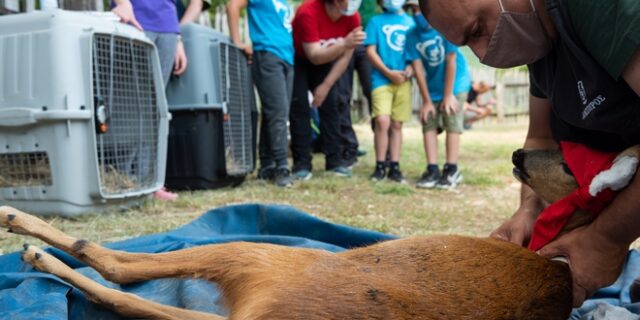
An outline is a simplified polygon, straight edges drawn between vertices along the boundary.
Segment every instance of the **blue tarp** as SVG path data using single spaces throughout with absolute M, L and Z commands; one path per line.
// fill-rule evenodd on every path
M 264 242 L 297 247 L 320 248 L 334 252 L 396 238 L 390 235 L 328 223 L 288 206 L 264 205 L 237 205 L 209 211 L 193 222 L 170 232 L 140 237 L 106 245 L 110 248 L 133 252 L 166 252 L 206 244 L 240 241 Z M 38 272 L 20 260 L 19 253 L 0 256 L 0 319 L 120 319 L 117 315 L 86 300 L 83 294 L 55 276 Z M 215 285 L 201 280 L 162 279 L 122 286 L 107 282 L 94 271 L 60 250 L 50 248 L 46 250 L 83 274 L 109 287 L 117 288 L 163 304 L 220 314 L 224 312 L 218 303 L 218 295 Z M 581 309 L 575 311 L 572 319 L 579 319 L 595 307 L 596 303 L 602 301 L 616 305 L 621 305 L 636 313 L 640 312 L 640 305 L 629 304 L 628 286 L 636 277 L 640 277 L 640 253 L 633 251 L 622 276 L 613 286 L 602 290 Z

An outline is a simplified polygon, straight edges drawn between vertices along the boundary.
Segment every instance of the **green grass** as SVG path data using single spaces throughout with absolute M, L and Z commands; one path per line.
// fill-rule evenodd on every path
M 450 233 L 482 236 L 487 234 L 513 213 L 518 203 L 519 185 L 511 175 L 510 154 L 523 143 L 526 127 L 524 122 L 502 124 L 484 123 L 463 134 L 459 165 L 464 176 L 464 183 L 453 191 L 421 190 L 413 186 L 426 167 L 419 125 L 413 123 L 407 124 L 404 130 L 404 142 L 401 158 L 401 168 L 408 181 L 406 186 L 384 181 L 377 183 L 368 180 L 374 166 L 371 130 L 367 124 L 356 125 L 356 130 L 363 146 L 368 152 L 354 169 L 354 177 L 350 179 L 338 178 L 323 173 L 324 159 L 320 154 L 314 157 L 314 177 L 309 181 L 297 183 L 293 188 L 283 189 L 255 179 L 255 175 L 249 176 L 246 182 L 236 188 L 180 193 L 179 199 L 172 203 L 149 200 L 141 207 L 122 212 L 115 212 L 87 215 L 75 219 L 45 218 L 54 226 L 74 236 L 98 242 L 111 242 L 147 234 L 167 231 L 187 223 L 210 209 L 236 203 L 268 203 L 289 204 L 323 219 L 338 223 L 404 236 Z M 20 249 L 23 242 L 42 244 L 32 238 L 14 235 L 2 230 L 0 234 L 0 252 L 12 252 Z M 439 137 L 440 160 L 444 158 L 444 136 Z

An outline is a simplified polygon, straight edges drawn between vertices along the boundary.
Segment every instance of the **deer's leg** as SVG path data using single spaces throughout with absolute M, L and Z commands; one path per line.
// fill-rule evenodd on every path
M 208 320 L 223 320 L 224 318 L 211 314 L 201 312 L 182 309 L 164 305 L 143 299 L 135 295 L 105 287 L 77 272 L 70 268 L 59 260 L 43 251 L 39 247 L 25 245 L 25 250 L 22 254 L 22 259 L 36 268 L 41 271 L 53 274 L 68 282 L 85 293 L 89 300 L 111 309 L 124 316 L 134 318 L 157 319 L 171 319 L 180 320 L 185 319 Z
M 216 282 L 223 288 L 225 297 L 233 293 L 235 286 L 248 282 L 251 274 L 264 273 L 268 268 L 278 269 L 274 261 L 283 265 L 288 265 L 300 259 L 301 253 L 294 249 L 280 246 L 239 242 L 217 245 L 209 245 L 156 254 L 122 252 L 109 249 L 85 240 L 79 240 L 64 233 L 38 218 L 9 207 L 0 207 L 0 224 L 15 233 L 33 236 L 68 253 L 86 263 L 97 271 L 107 280 L 118 283 L 128 283 L 160 278 L 179 277 L 201 278 Z M 326 254 L 319 251 L 305 252 L 310 258 Z M 264 259 L 268 255 L 276 255 L 278 259 Z

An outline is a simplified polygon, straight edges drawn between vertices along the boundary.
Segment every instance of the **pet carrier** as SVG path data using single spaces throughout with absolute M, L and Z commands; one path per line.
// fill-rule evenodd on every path
M 108 18 L 81 13 L 56 10 L 0 17 L 0 204 L 10 205 L 30 212 L 71 216 L 86 212 L 125 207 L 139 203 L 142 198 L 160 188 L 164 181 L 168 114 L 157 53 L 154 45 L 138 30 Z
M 193 24 L 182 27 L 182 36 L 189 63 L 187 70 L 182 76 L 172 78 L 167 89 L 167 98 L 172 117 L 170 125 L 166 185 L 175 189 L 208 189 L 240 184 L 255 167 L 255 128 L 257 120 L 254 93 L 248 65 L 243 51 L 232 45 L 227 37 L 209 28 Z

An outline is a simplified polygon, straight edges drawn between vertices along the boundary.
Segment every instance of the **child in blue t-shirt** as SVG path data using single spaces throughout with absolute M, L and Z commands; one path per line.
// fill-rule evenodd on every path
M 292 12 L 286 0 L 230 0 L 227 5 L 228 21 L 231 38 L 235 45 L 244 49 L 245 53 L 252 62 L 252 76 L 262 103 L 262 111 L 259 148 L 260 168 L 258 172 L 258 179 L 269 180 L 281 187 L 290 187 L 293 183 L 288 164 L 288 139 L 287 124 L 293 88 L 293 75 L 294 51 L 291 22 Z M 242 43 L 239 31 L 239 19 L 242 8 L 247 8 L 251 44 Z
M 411 118 L 411 84 L 409 80 L 413 72 L 405 57 L 405 49 L 406 35 L 414 26 L 413 19 L 405 14 L 402 8 L 405 0 L 379 0 L 379 5 L 383 8 L 384 12 L 372 18 L 367 25 L 366 32 L 367 36 L 364 44 L 367 48 L 367 55 L 373 67 L 371 79 L 372 85 L 372 117 L 375 122 L 374 134 L 376 165 L 374 172 L 371 176 L 371 180 L 380 181 L 386 177 L 390 180 L 398 182 L 404 182 L 404 178 L 400 170 L 399 161 L 402 138 L 402 124 Z M 390 161 L 388 174 L 386 171 L 385 160 L 388 148 L 390 152 Z
M 457 48 L 431 27 L 420 11 L 417 0 L 409 0 L 407 6 L 414 18 L 417 27 L 408 35 L 407 44 L 407 60 L 411 61 L 416 73 L 416 77 L 423 100 L 423 105 L 419 113 L 420 119 L 423 124 L 423 137 L 428 164 L 427 169 L 417 183 L 418 188 L 433 188 L 452 189 L 463 180 L 457 166 L 460 138 L 463 128 L 464 113 L 462 109 L 471 85 L 471 80 L 465 58 Z M 446 162 L 441 174 L 438 168 L 437 153 L 437 135 L 440 130 L 446 130 Z

